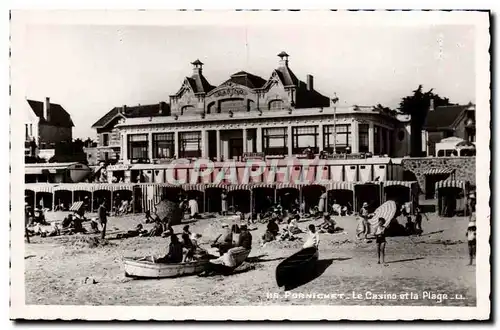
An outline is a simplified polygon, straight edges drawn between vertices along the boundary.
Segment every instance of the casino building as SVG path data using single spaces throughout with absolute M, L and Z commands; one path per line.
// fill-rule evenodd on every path
M 162 102 L 156 105 L 115 108 L 98 121 L 94 126 L 97 130 L 101 144 L 110 140 L 106 135 L 113 130 L 115 154 L 122 164 L 169 162 L 173 159 L 188 159 L 205 158 L 215 161 L 240 160 L 256 154 L 265 159 L 291 157 L 303 154 L 304 150 L 309 149 L 316 154 L 323 151 L 333 154 L 369 154 L 375 156 L 401 157 L 406 155 L 408 147 L 408 133 L 404 125 L 395 115 L 372 106 L 337 106 L 338 98 L 331 99 L 315 89 L 313 76 L 307 74 L 305 82 L 299 79 L 289 66 L 289 54 L 280 52 L 278 65 L 267 80 L 244 71 L 232 74 L 229 79 L 216 86 L 212 85 L 203 74 L 203 63 L 198 60 L 194 61 L 192 75 L 184 79 L 179 90 L 171 96 L 168 105 Z

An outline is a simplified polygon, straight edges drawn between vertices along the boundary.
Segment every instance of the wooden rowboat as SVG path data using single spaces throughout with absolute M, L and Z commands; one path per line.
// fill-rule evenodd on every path
M 141 278 L 169 278 L 192 275 L 202 272 L 209 261 L 208 260 L 201 260 L 176 264 L 156 263 L 146 260 L 139 260 L 143 258 L 125 258 L 123 259 L 126 277 Z
M 279 287 L 283 287 L 289 284 L 295 283 L 306 277 L 311 275 L 314 271 L 319 255 L 318 251 L 314 246 L 309 248 L 303 249 L 282 261 L 276 268 L 276 280 Z

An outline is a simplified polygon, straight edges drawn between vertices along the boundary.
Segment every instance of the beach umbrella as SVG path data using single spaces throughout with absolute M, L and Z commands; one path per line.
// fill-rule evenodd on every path
M 165 223 L 169 222 L 173 225 L 180 224 L 182 220 L 182 216 L 181 211 L 177 203 L 167 200 L 161 200 L 155 207 L 156 211 L 155 212 L 161 222 Z
M 378 224 L 379 218 L 384 218 L 386 221 L 384 227 L 388 227 L 391 221 L 394 217 L 396 213 L 397 209 L 396 203 L 394 201 L 390 200 L 384 203 L 376 209 L 373 216 L 369 221 L 372 230 L 373 229 L 374 230 Z

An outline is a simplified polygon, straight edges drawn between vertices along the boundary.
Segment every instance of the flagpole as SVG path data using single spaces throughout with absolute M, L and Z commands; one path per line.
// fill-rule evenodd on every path
M 336 152 L 336 137 L 337 139 L 336 132 L 336 105 L 338 101 L 338 97 L 337 96 L 334 92 L 335 98 L 333 99 L 332 100 L 334 104 L 334 125 L 333 123 L 334 133 L 333 149 L 333 153 L 335 156 Z

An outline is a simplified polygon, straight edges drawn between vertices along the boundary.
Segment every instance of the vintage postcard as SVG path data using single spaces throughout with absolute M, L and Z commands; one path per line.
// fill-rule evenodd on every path
M 490 14 L 485 11 L 165 11 L 157 10 L 55 11 L 15 10 L 11 12 L 11 293 L 11 319 L 160 320 L 486 320 L 490 318 L 490 46 Z

